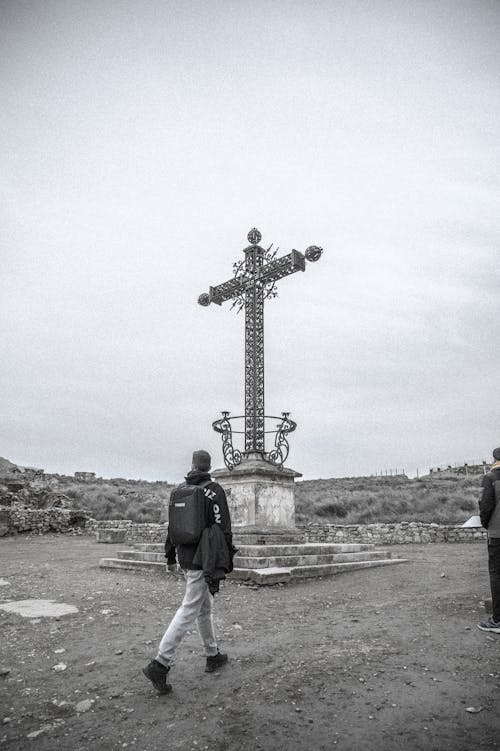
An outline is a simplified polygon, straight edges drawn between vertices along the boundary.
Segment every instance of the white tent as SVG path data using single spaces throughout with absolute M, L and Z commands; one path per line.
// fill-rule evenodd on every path
M 470 517 L 465 523 L 460 526 L 464 527 L 482 527 L 482 526 L 479 515 L 475 515 L 475 516 Z

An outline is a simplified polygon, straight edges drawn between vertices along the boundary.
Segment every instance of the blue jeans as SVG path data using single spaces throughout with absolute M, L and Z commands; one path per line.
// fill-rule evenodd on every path
M 488 560 L 491 592 L 492 598 L 492 617 L 497 623 L 500 622 L 500 538 L 488 538 Z
M 214 631 L 213 618 L 213 596 L 209 591 L 208 586 L 203 577 L 203 570 L 182 570 L 186 580 L 186 588 L 183 601 L 172 620 L 160 643 L 156 660 L 168 668 L 176 649 L 190 628 L 196 623 L 205 652 L 205 656 L 213 656 L 217 654 L 217 644 Z

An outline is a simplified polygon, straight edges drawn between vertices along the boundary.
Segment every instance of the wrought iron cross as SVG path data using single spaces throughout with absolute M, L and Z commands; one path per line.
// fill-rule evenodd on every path
M 208 306 L 211 302 L 221 305 L 224 301 L 234 299 L 233 306 L 237 306 L 238 310 L 245 309 L 245 455 L 253 453 L 265 455 L 264 368 L 264 299 L 277 296 L 276 285 L 277 281 L 298 271 L 305 271 L 305 260 L 312 262 L 319 260 L 323 250 L 316 246 L 309 246 L 303 254 L 294 249 L 288 254 L 276 259 L 277 251 L 271 252 L 272 245 L 266 250 L 259 245 L 261 234 L 255 227 L 248 234 L 247 238 L 250 244 L 244 251 L 245 259 L 233 265 L 234 273 L 233 278 L 217 286 L 209 288 L 209 292 L 201 295 L 198 299 L 199 305 Z

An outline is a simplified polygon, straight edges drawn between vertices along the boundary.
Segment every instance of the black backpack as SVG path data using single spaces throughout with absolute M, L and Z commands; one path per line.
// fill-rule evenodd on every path
M 190 545 L 198 543 L 204 529 L 208 524 L 208 512 L 204 489 L 212 480 L 208 480 L 198 485 L 182 485 L 174 489 L 171 494 L 169 504 L 169 535 L 171 542 L 175 545 Z

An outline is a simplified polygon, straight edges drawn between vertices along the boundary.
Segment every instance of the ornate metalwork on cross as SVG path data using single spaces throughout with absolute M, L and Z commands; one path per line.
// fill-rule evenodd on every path
M 272 253 L 272 245 L 266 250 L 259 245 L 262 235 L 255 227 L 248 234 L 247 239 L 250 244 L 244 251 L 245 259 L 233 264 L 233 278 L 210 289 L 198 297 L 199 305 L 207 306 L 214 302 L 219 305 L 231 299 L 238 312 L 245 309 L 245 415 L 240 417 L 230 417 L 228 412 L 222 412 L 223 417 L 213 423 L 214 429 L 222 434 L 224 461 L 229 470 L 241 462 L 242 457 L 261 456 L 264 460 L 282 467 L 288 453 L 287 435 L 295 429 L 296 423 L 290 419 L 288 412 L 283 412 L 281 418 L 265 416 L 264 403 L 264 300 L 277 296 L 276 283 L 281 279 L 298 271 L 305 271 L 306 261 L 315 262 L 321 257 L 322 248 L 315 246 L 308 247 L 304 254 L 295 250 L 277 259 L 277 250 Z M 245 451 L 241 452 L 233 447 L 232 434 L 245 432 Z M 275 435 L 274 448 L 268 453 L 265 449 L 265 436 L 268 432 Z M 231 421 L 244 419 L 244 432 L 232 429 Z M 266 419 L 281 420 L 274 430 L 266 430 Z

